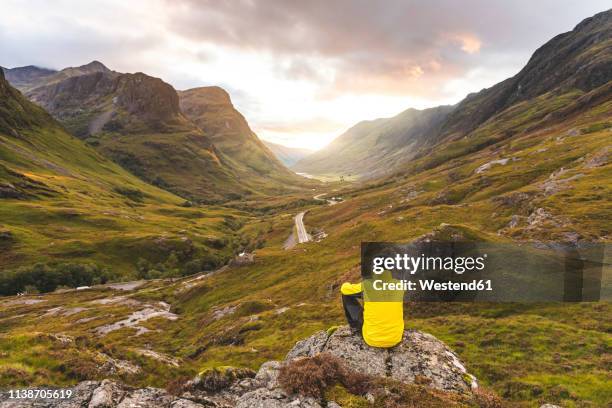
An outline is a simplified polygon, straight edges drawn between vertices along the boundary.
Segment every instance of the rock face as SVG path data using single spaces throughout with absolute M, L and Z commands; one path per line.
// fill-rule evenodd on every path
M 44 108 L 60 120 L 70 125 L 73 118 L 80 117 L 94 119 L 96 115 L 105 112 L 111 113 L 106 123 L 97 130 L 107 130 L 120 128 L 124 130 L 141 131 L 144 127 L 156 130 L 163 124 L 180 122 L 180 113 L 178 95 L 170 85 L 157 78 L 151 77 L 142 73 L 130 74 L 121 74 L 107 69 L 80 75 L 70 76 L 62 80 L 38 87 L 25 93 L 28 98 Z M 80 137 L 90 133 L 91 127 L 68 127 Z M 139 121 L 139 127 L 130 122 L 135 119 Z
M 360 336 L 352 335 L 348 326 L 343 326 L 330 335 L 322 331 L 305 340 L 298 342 L 294 348 L 288 353 L 287 360 L 302 357 L 310 357 L 322 352 L 326 352 L 343 359 L 348 366 L 361 373 L 381 377 L 388 377 L 407 383 L 414 383 L 417 377 L 425 378 L 432 387 L 446 391 L 465 392 L 477 387 L 476 379 L 468 373 L 464 366 L 454 352 L 443 343 L 430 334 L 417 331 L 405 331 L 402 343 L 390 349 L 381 349 L 369 347 Z
M 73 388 L 74 396 L 68 400 L 42 400 L 30 401 L 9 400 L 5 394 L 0 395 L 0 408 L 27 407 L 101 408 L 110 407 L 151 407 L 194 408 L 199 407 L 236 408 L 317 408 L 338 406 L 333 402 L 323 403 L 312 398 L 289 394 L 280 387 L 277 380 L 282 364 L 297 359 L 311 357 L 323 352 L 328 353 L 342 359 L 351 368 L 361 373 L 377 377 L 385 377 L 406 383 L 418 382 L 441 390 L 462 393 L 468 393 L 477 386 L 475 378 L 469 374 L 457 356 L 443 343 L 430 334 L 412 330 L 405 332 L 401 343 L 392 349 L 379 349 L 368 347 L 360 336 L 352 334 L 348 326 L 343 326 L 332 332 L 321 331 L 297 343 L 287 355 L 284 362 L 270 361 L 263 364 L 257 373 L 247 369 L 227 368 L 208 370 L 187 383 L 179 395 L 173 395 L 162 389 L 147 387 L 139 390 L 110 380 L 81 382 Z

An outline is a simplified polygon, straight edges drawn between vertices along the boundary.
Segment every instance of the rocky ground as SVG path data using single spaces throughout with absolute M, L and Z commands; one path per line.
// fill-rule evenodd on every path
M 321 331 L 308 338 L 297 343 L 283 361 L 270 361 L 263 364 L 257 373 L 251 370 L 225 367 L 206 371 L 180 387 L 180 391 L 173 394 L 166 390 L 155 388 L 133 388 L 110 380 L 81 382 L 73 388 L 74 394 L 70 400 L 56 401 L 46 400 L 26 401 L 10 400 L 6 394 L 0 402 L 1 408 L 18 407 L 86 407 L 91 408 L 114 407 L 231 407 L 247 408 L 258 407 L 264 408 L 299 407 L 335 407 L 333 400 L 324 402 L 313 398 L 289 394 L 283 390 L 277 380 L 281 367 L 289 362 L 326 353 L 339 358 L 353 371 L 375 377 L 388 378 L 405 383 L 414 383 L 416 378 L 427 378 L 429 386 L 440 390 L 463 394 L 470 393 L 478 387 L 476 379 L 468 373 L 456 354 L 432 335 L 417 331 L 406 331 L 402 343 L 391 349 L 375 349 L 367 346 L 359 336 L 353 335 L 347 325 L 332 331 Z

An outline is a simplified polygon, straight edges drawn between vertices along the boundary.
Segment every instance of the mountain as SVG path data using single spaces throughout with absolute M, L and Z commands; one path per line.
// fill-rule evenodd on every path
M 105 65 L 98 61 L 93 61 L 85 65 L 77 67 L 69 67 L 59 71 L 51 69 L 34 66 L 15 67 L 11 69 L 3 68 L 6 79 L 14 86 L 23 92 L 31 89 L 63 80 L 70 77 L 89 74 L 97 72 L 111 72 Z
M 612 56 L 610 52 L 610 41 L 612 41 L 612 11 L 606 11 L 584 20 L 571 31 L 558 35 L 536 50 L 524 68 L 516 75 L 492 87 L 471 95 L 464 99 L 449 117 L 440 133 L 441 137 L 459 137 L 471 131 L 495 115 L 511 106 L 534 98 L 552 91 L 559 93 L 574 89 L 586 92 L 605 84 L 612 75 Z
M 183 207 L 185 200 L 144 182 L 97 152 L 81 140 L 67 133 L 62 125 L 40 107 L 27 100 L 19 91 L 11 87 L 0 71 L 0 278 L 16 278 L 34 277 L 32 284 L 60 285 L 69 283 L 62 281 L 51 282 L 69 269 L 62 263 L 69 263 L 77 275 L 85 275 L 90 265 L 98 265 L 96 271 L 106 270 L 104 279 L 136 278 L 138 260 L 155 265 L 158 272 L 163 272 L 166 259 L 171 258 L 172 267 L 163 273 L 176 273 L 190 261 L 195 269 L 216 266 L 233 255 L 232 229 L 221 221 L 227 216 L 236 224 L 242 217 L 233 210 Z M 7 287 L 0 284 L 0 292 L 23 290 L 15 280 Z M 48 276 L 45 280 L 36 272 Z
M 203 111 L 196 124 L 182 113 L 177 92 L 167 83 L 143 73 L 125 74 L 112 71 L 97 61 L 83 66 L 65 69 L 41 78 L 37 82 L 21 89 L 28 98 L 48 111 L 72 133 L 85 140 L 97 150 L 144 180 L 191 200 L 213 202 L 267 194 L 276 194 L 296 189 L 299 179 L 276 160 L 251 131 L 243 117 L 232 107 L 227 96 L 227 104 L 212 104 L 208 112 L 207 99 L 193 96 L 205 91 L 182 92 L 188 112 Z M 10 71 L 20 72 L 19 67 Z
M 56 73 L 57 71 L 49 69 L 32 66 L 26 66 L 12 69 L 2 68 L 4 72 L 5 77 L 10 83 L 19 88 L 22 89 L 30 87 L 44 79 L 49 77 Z
M 284 165 L 288 167 L 292 167 L 296 163 L 303 158 L 313 153 L 314 151 L 309 149 L 301 148 L 290 147 L 275 143 L 267 141 L 262 141 L 272 152 Z
M 394 117 L 360 122 L 335 139 L 326 147 L 300 160 L 293 166 L 294 170 L 314 175 L 341 175 L 348 176 L 357 175 L 370 178 L 388 173 L 402 163 L 408 160 L 416 154 L 418 148 L 439 131 L 441 125 L 448 114 L 453 109 L 449 105 L 423 110 L 409 109 Z
M 227 92 L 219 87 L 214 86 L 210 87 L 200 87 L 178 92 L 181 111 L 207 135 L 217 149 L 243 179 L 268 177 L 281 183 L 296 181 L 296 176 L 283 165 L 257 136 L 251 129 L 243 115 L 235 109 Z
M 469 95 L 454 107 L 432 108 L 435 114 L 415 128 L 413 119 L 402 122 L 402 118 L 409 110 L 393 118 L 360 123 L 346 132 L 325 148 L 295 165 L 295 170 L 312 174 L 330 174 L 339 175 L 354 174 L 364 177 L 379 175 L 384 170 L 391 173 L 415 157 L 428 154 L 438 143 L 451 139 L 458 140 L 514 106 L 547 94 L 559 95 L 572 91 L 589 92 L 607 83 L 612 75 L 612 56 L 610 52 L 610 42 L 612 38 L 612 10 L 598 14 L 581 22 L 572 31 L 558 35 L 534 52 L 527 64 L 518 74 L 490 88 Z M 397 151 L 397 157 L 392 156 Z

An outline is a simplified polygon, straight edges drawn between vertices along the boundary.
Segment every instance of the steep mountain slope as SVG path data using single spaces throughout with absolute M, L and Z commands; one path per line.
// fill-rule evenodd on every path
M 166 273 L 179 273 L 186 264 L 193 261 L 195 269 L 214 266 L 231 256 L 235 250 L 232 241 L 233 230 L 226 225 L 225 218 L 230 216 L 236 224 L 241 217 L 233 211 L 221 208 L 199 209 L 182 207 L 183 199 L 145 183 L 101 155 L 78 139 L 66 133 L 63 127 L 41 108 L 30 102 L 8 84 L 0 71 L 0 277 L 13 276 L 7 270 L 19 267 L 26 268 L 14 276 L 28 275 L 33 264 L 40 262 L 49 265 L 39 268 L 59 268 L 59 263 L 68 262 L 72 264 L 97 264 L 101 269 L 108 268 L 105 278 L 136 277 L 138 257 L 157 266 L 156 271 Z M 171 257 L 171 267 L 164 272 L 164 262 Z M 17 284 L 0 290 L 23 290 Z M 61 272 L 48 271 L 49 280 Z M 37 278 L 41 283 L 46 280 L 43 275 Z
M 301 148 L 290 147 L 263 140 L 263 142 L 270 150 L 285 166 L 290 167 L 292 166 L 300 160 L 313 153 L 314 151 L 309 149 Z
M 447 137 L 460 137 L 471 131 L 495 115 L 513 105 L 536 97 L 551 91 L 562 93 L 574 89 L 587 92 L 606 83 L 612 75 L 612 55 L 610 51 L 612 44 L 612 10 L 607 10 L 583 21 L 571 31 L 558 35 L 536 50 L 524 68 L 516 75 L 492 87 L 466 97 L 449 116 L 440 133 L 439 139 Z
M 276 194 L 293 189 L 299 178 L 281 165 L 251 132 L 241 115 L 232 109 L 229 114 L 238 130 L 234 132 L 230 129 L 223 131 L 212 115 L 208 115 L 207 134 L 181 113 L 178 95 L 172 87 L 161 80 L 141 73 L 131 74 L 116 73 L 95 61 L 82 67 L 68 68 L 41 79 L 38 84 L 24 89 L 28 98 L 46 109 L 74 134 L 82 138 L 99 151 L 146 181 L 191 200 L 213 202 L 264 194 Z M 215 137 L 224 150 L 218 150 L 210 137 Z M 240 135 L 246 140 L 231 142 L 233 135 Z M 293 180 L 292 187 L 284 187 L 288 180 Z M 219 123 L 230 123 L 225 116 Z
M 280 182 L 295 182 L 297 177 L 284 166 L 264 144 L 251 129 L 243 115 L 235 109 L 227 92 L 220 87 L 201 87 L 178 92 L 181 111 L 209 136 L 217 149 L 240 175 L 242 179 L 257 178 L 265 176 Z
M 391 171 L 399 164 L 404 162 L 414 156 L 418 148 L 439 131 L 440 126 L 453 107 L 442 106 L 421 111 L 414 109 L 409 109 L 394 117 L 361 122 L 351 128 L 337 138 L 324 148 L 306 157 L 292 167 L 297 171 L 315 175 L 334 175 L 370 177 L 380 176 Z
M 588 92 L 606 83 L 612 74 L 612 10 L 598 14 L 578 24 L 572 31 L 556 36 L 536 51 L 525 67 L 516 75 L 492 87 L 468 96 L 452 109 L 447 107 L 433 108 L 442 110 L 432 120 L 432 126 L 414 128 L 413 120 L 402 123 L 400 118 L 410 110 L 390 119 L 361 123 L 350 129 L 324 149 L 298 163 L 294 169 L 312 174 L 357 174 L 363 178 L 381 174 L 382 167 L 395 172 L 402 163 L 407 163 L 416 156 L 427 155 L 436 144 L 449 139 L 458 139 L 468 134 L 508 108 L 549 93 L 560 95 L 573 91 Z M 397 146 L 389 150 L 388 145 L 397 145 L 394 141 L 402 141 L 401 153 L 395 159 L 392 154 L 398 150 Z M 384 129 L 392 124 L 396 127 L 393 132 Z M 366 163 L 379 163 L 373 166 Z M 362 166 L 362 160 L 367 164 Z

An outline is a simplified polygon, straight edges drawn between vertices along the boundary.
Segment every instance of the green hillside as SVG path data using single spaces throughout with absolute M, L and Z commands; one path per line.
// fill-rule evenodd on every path
M 101 290 L 48 295 L 35 305 L 5 302 L 2 307 L 7 315 L 22 315 L 19 321 L 5 321 L 4 365 L 18 370 L 19 380 L 5 378 L 4 384 L 43 383 L 52 377 L 55 383 L 71 383 L 86 378 L 108 378 L 91 343 L 113 358 L 125 359 L 142 367 L 141 373 L 113 375 L 132 384 L 164 386 L 179 376 L 190 377 L 205 367 L 233 365 L 256 368 L 266 360 L 282 358 L 298 339 L 344 321 L 338 291 L 343 280 L 359 280 L 359 241 L 407 241 L 426 234 L 499 242 L 567 240 L 609 240 L 611 212 L 609 201 L 612 164 L 608 161 L 612 104 L 608 100 L 549 126 L 524 132 L 520 137 L 504 139 L 477 150 L 474 146 L 439 164 L 423 157 L 407 175 L 339 192 L 345 200 L 337 205 L 310 207 L 305 222 L 310 231 L 323 230 L 327 238 L 286 250 L 282 246 L 293 228 L 292 216 L 299 210 L 280 212 L 266 222 L 252 221 L 249 228 L 270 225 L 263 234 L 264 246 L 256 251 L 255 262 L 231 267 L 214 275 L 175 281 L 153 282 L 128 294 L 137 304 L 97 306 L 97 300 L 126 294 Z M 612 305 L 605 303 L 513 305 L 509 304 L 408 304 L 405 317 L 407 326 L 428 331 L 452 346 L 479 380 L 515 406 L 528 407 L 549 401 L 565 407 L 604 406 L 611 399 L 606 351 L 611 343 L 609 318 Z M 137 329 L 127 327 L 103 336 L 95 335 L 97 328 L 127 317 L 147 303 L 166 301 L 178 319 L 156 318 L 141 324 L 151 331 L 135 336 Z M 557 103 L 546 97 L 507 109 L 492 126 L 505 128 L 507 121 L 529 127 L 539 121 L 526 119 L 525 112 L 549 108 Z M 179 368 L 138 354 L 137 350 L 148 347 L 181 360 Z M 77 311 L 61 321 L 49 319 L 42 325 L 37 316 L 56 307 Z M 88 340 L 66 345 L 58 352 L 57 340 L 31 331 L 63 334 Z M 44 363 L 35 359 L 29 349 L 44 350 L 48 358 Z M 504 164 L 496 163 L 477 171 L 500 157 L 515 157 Z M 610 92 L 609 84 L 594 92 Z M 65 351 L 79 358 L 65 359 Z M 23 345 L 18 353 L 15 344 Z
M 42 109 L 32 104 L 0 77 L 0 236 L 2 248 L 0 258 L 3 274 L 8 269 L 31 266 L 38 262 L 53 264 L 64 262 L 79 263 L 93 263 L 109 270 L 109 279 L 135 278 L 139 257 L 154 265 L 163 264 L 170 258 L 177 265 L 170 265 L 167 272 L 180 274 L 189 262 L 196 271 L 217 266 L 239 249 L 240 239 L 235 231 L 245 216 L 224 208 L 204 207 L 185 208 L 183 199 L 145 183 L 102 156 L 78 139 L 70 135 Z
M 424 110 L 409 109 L 393 117 L 360 122 L 332 141 L 329 145 L 297 162 L 292 168 L 297 171 L 319 176 L 337 177 L 342 176 L 346 177 L 357 176 L 364 178 L 374 178 L 383 176 L 396 171 L 398 166 L 409 161 L 417 152 L 420 146 L 427 144 L 429 139 L 436 135 L 452 108 L 448 105 Z

